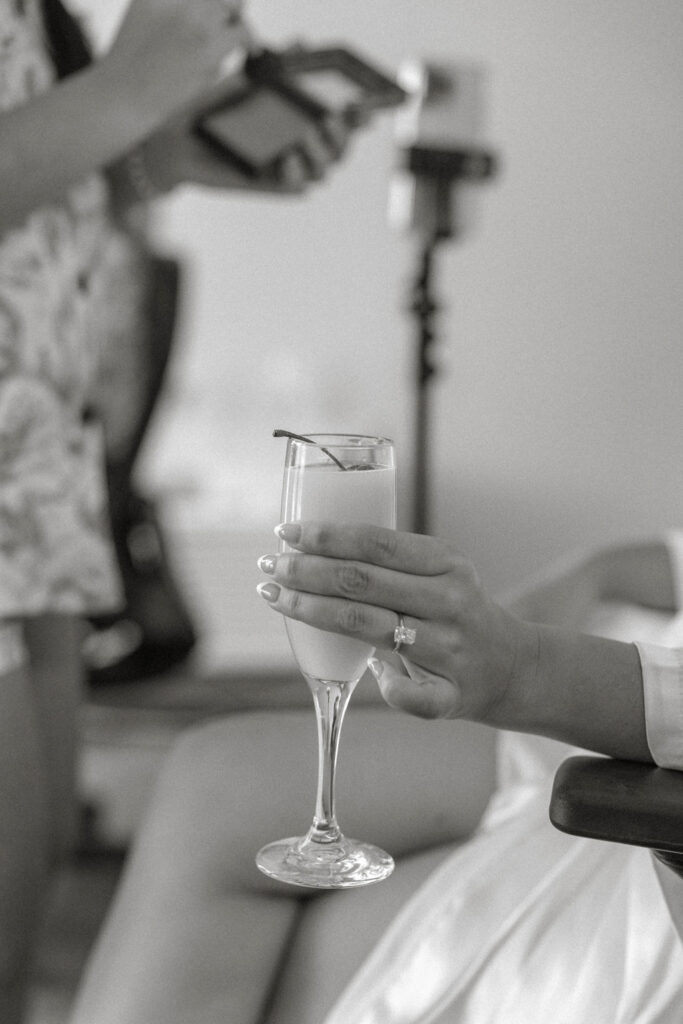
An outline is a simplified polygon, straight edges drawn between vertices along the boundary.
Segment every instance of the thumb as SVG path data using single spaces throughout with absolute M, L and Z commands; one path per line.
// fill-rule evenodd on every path
M 393 665 L 375 658 L 370 659 L 368 664 L 377 682 L 384 699 L 389 706 L 418 717 L 428 719 L 457 717 L 461 701 L 460 690 L 456 683 L 419 666 L 402 657 L 402 661 L 409 675 L 404 674 Z

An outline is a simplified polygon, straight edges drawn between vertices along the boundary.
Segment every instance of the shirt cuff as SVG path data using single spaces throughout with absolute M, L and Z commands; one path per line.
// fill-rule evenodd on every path
M 639 652 L 642 669 L 644 694 L 646 734 L 649 747 L 656 764 L 663 768 L 683 770 L 683 648 L 669 648 L 638 642 L 636 646 Z

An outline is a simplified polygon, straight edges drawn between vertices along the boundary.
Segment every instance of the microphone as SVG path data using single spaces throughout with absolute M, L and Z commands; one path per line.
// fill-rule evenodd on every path
M 495 159 L 481 144 L 484 97 L 484 72 L 480 66 L 450 62 L 431 62 L 407 61 L 399 68 L 398 81 L 410 97 L 397 114 L 395 121 L 395 137 L 401 153 L 401 163 L 390 183 L 388 215 L 390 225 L 400 231 L 413 233 L 429 244 L 441 239 L 459 237 L 472 226 L 475 210 L 473 184 L 491 177 L 495 171 Z

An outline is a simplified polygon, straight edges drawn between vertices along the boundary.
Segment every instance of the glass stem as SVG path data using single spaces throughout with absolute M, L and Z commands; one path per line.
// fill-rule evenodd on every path
M 316 715 L 318 736 L 318 776 L 315 815 L 307 836 L 307 841 L 323 844 L 338 842 L 342 837 L 335 815 L 335 776 L 341 727 L 350 696 L 357 682 L 331 682 L 306 676 L 313 697 Z

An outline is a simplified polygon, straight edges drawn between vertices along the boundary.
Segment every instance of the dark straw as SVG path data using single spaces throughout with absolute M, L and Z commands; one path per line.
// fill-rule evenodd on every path
M 316 445 L 315 441 L 309 437 L 290 432 L 286 430 L 277 429 L 273 431 L 273 437 L 285 437 Z M 344 466 L 341 461 L 334 456 L 328 449 L 322 446 L 318 446 L 342 471 L 346 471 L 347 467 Z

